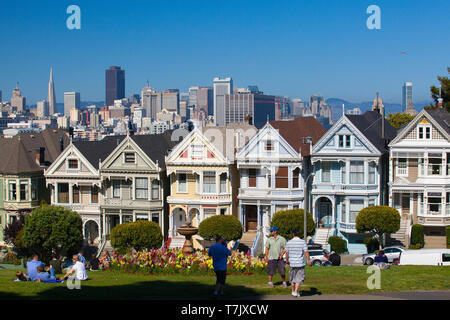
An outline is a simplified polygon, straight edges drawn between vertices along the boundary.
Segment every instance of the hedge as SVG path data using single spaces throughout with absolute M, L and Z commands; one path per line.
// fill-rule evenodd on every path
M 203 220 L 200 224 L 198 230 L 198 234 L 203 238 L 207 240 L 214 240 L 219 235 L 223 236 L 227 241 L 236 240 L 241 239 L 242 235 L 242 225 L 238 219 L 234 216 L 230 215 L 216 215 Z
M 330 244 L 330 250 L 336 252 L 337 254 L 341 254 L 345 252 L 346 252 L 346 246 L 347 242 L 342 238 L 338 236 L 332 236 L 328 238 L 328 244 Z
M 112 247 L 116 248 L 120 253 L 124 253 L 133 248 L 138 251 L 141 251 L 145 249 L 160 248 L 162 245 L 163 238 L 160 226 L 155 222 L 143 220 L 139 220 L 137 221 L 118 225 L 111 230 L 110 237 Z
M 300 232 L 300 238 L 303 238 L 304 226 L 304 218 L 303 209 L 293 209 L 291 210 L 285 210 L 277 212 L 274 215 L 271 222 L 271 227 L 275 226 L 278 227 L 278 234 L 289 240 L 292 238 L 292 231 L 296 229 Z M 315 232 L 315 224 L 311 213 L 307 212 L 307 235 L 313 235 Z
M 447 248 L 449 248 L 450 250 L 450 226 L 447 226 L 446 229 L 446 240 Z
M 420 247 L 423 247 L 424 243 L 423 225 L 419 224 L 415 224 L 412 226 L 411 233 L 411 245 L 419 245 L 420 243 Z

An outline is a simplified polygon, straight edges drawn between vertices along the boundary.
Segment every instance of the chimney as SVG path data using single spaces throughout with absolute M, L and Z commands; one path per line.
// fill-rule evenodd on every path
M 60 138 L 60 142 L 59 140 L 60 144 L 60 152 L 62 153 L 64 149 L 64 140 L 62 135 Z
M 36 159 L 36 165 L 37 163 L 40 167 L 41 166 L 45 165 L 45 148 L 43 147 L 41 147 L 36 149 L 36 155 L 35 153 Z

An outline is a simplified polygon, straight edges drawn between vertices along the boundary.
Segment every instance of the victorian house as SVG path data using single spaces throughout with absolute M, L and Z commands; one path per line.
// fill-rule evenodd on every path
M 170 247 L 182 247 L 185 238 L 177 233 L 177 228 L 186 224 L 188 219 L 196 228 L 204 219 L 217 215 L 237 215 L 237 202 L 232 199 L 237 199 L 239 176 L 234 163 L 234 155 L 237 147 L 244 144 L 245 137 L 251 136 L 256 132 L 256 128 L 245 124 L 225 127 L 206 127 L 202 129 L 196 128 L 185 136 L 183 140 L 173 149 L 166 159 L 167 173 L 170 179 L 170 195 L 167 199 L 169 206 L 169 227 Z M 201 236 L 197 235 L 193 237 L 195 247 L 200 248 L 204 247 L 206 243 Z
M 119 224 L 139 220 L 146 220 L 153 221 L 160 226 L 164 235 L 168 230 L 166 196 L 164 189 L 168 190 L 168 180 L 166 175 L 164 157 L 175 143 L 171 141 L 171 131 L 167 131 L 163 134 L 157 135 L 144 135 L 108 136 L 100 141 L 84 141 L 74 142 L 46 173 L 47 184 L 51 186 L 52 194 L 52 204 L 63 206 L 78 212 L 82 216 L 84 237 L 89 244 L 100 245 L 106 245 L 111 229 Z
M 266 237 L 269 233 L 270 223 L 273 216 L 277 211 L 298 208 L 303 208 L 304 198 L 305 181 L 310 169 L 310 158 L 311 144 L 315 144 L 326 131 L 314 117 L 299 117 L 294 120 L 288 121 L 272 121 L 265 124 L 238 153 L 236 158 L 240 176 L 240 185 L 238 197 L 239 205 L 239 218 L 244 227 L 244 237 L 254 255 L 263 251 Z
M 326 246 L 329 235 L 337 235 L 343 237 L 347 242 L 347 248 L 350 253 L 365 253 L 366 249 L 363 240 L 367 235 L 357 234 L 355 227 L 355 220 L 359 211 L 365 207 L 388 204 L 388 144 L 396 136 L 396 130 L 376 111 L 369 111 L 362 115 L 343 115 L 314 146 L 312 152 L 312 162 L 314 175 L 311 193 L 312 199 L 312 213 L 317 224 L 315 241 Z
M 398 239 L 408 246 L 412 224 L 420 224 L 424 226 L 425 248 L 446 248 L 445 227 L 450 224 L 450 115 L 443 107 L 432 110 L 423 110 L 407 125 L 402 129 L 394 140 L 389 144 L 390 150 L 390 173 L 389 177 L 390 189 L 389 204 L 401 213 L 403 232 Z
M 3 243 L 3 229 L 10 223 L 14 222 L 20 214 L 28 214 L 43 201 L 50 204 L 50 193 L 46 186 L 44 176 L 44 170 L 50 166 L 69 143 L 67 132 L 51 128 L 38 133 L 22 133 L 10 138 L 0 137 L 0 243 Z

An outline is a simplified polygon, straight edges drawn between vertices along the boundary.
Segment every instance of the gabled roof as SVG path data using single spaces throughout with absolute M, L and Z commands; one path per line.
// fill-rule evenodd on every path
M 442 131 L 442 133 L 446 138 L 450 140 L 450 113 L 446 109 L 442 108 L 438 108 L 431 110 L 423 109 L 413 120 L 404 127 L 402 129 L 391 143 L 390 145 L 394 144 L 401 140 L 405 135 L 409 133 L 409 131 L 419 123 L 423 117 L 427 118 L 436 126 L 438 130 Z
M 301 150 L 302 157 L 309 156 L 310 154 L 310 147 L 309 143 L 303 143 L 303 138 L 310 137 L 312 138 L 312 143 L 314 144 L 326 133 L 326 129 L 322 126 L 318 120 L 313 117 L 298 117 L 293 120 L 285 121 L 281 120 L 277 121 L 269 121 L 270 125 L 279 131 L 282 136 L 291 146 L 294 150 L 298 152 Z
M 168 130 L 161 134 L 145 135 L 132 135 L 130 137 L 146 154 L 155 164 L 157 161 L 161 168 L 165 168 L 165 157 L 170 149 L 172 149 L 178 142 L 171 141 L 171 138 L 173 130 Z M 102 162 L 114 151 L 127 136 L 123 135 L 119 136 L 107 136 L 99 141 L 78 141 L 73 143 L 77 148 L 96 169 L 99 169 L 99 160 Z
M 43 172 L 44 169 L 49 167 L 53 163 L 61 152 L 60 142 L 61 136 L 63 139 L 63 149 L 69 145 L 69 138 L 66 131 L 50 128 L 38 133 L 22 133 L 10 138 L 0 138 L 0 172 L 6 174 L 13 174 L 37 172 Z M 45 162 L 43 167 L 36 163 L 36 154 L 41 146 L 45 148 L 44 156 Z
M 368 111 L 361 115 L 345 115 L 364 136 L 382 153 L 388 152 L 387 144 L 391 141 L 396 137 L 397 132 L 389 123 L 385 118 L 384 121 L 384 137 L 387 141 L 386 143 L 382 141 L 382 115 L 375 111 Z

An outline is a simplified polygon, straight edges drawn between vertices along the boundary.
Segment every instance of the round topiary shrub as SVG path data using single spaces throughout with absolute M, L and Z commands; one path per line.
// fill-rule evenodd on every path
M 156 222 L 141 220 L 137 221 L 118 225 L 111 230 L 110 237 L 112 247 L 116 248 L 120 253 L 124 253 L 133 248 L 138 251 L 141 251 L 145 249 L 160 248 L 162 245 L 163 238 L 160 226 Z
M 383 239 L 383 234 L 391 234 L 399 231 L 401 218 L 399 212 L 394 208 L 386 206 L 371 206 L 360 210 L 355 220 L 356 224 L 356 229 L 358 233 L 363 233 L 368 232 L 376 234 L 378 237 L 378 239 Z
M 291 210 L 285 210 L 276 212 L 273 217 L 271 223 L 271 227 L 275 226 L 278 227 L 278 234 L 282 236 L 288 240 L 292 239 L 292 231 L 296 229 L 300 232 L 300 238 L 304 238 L 303 234 L 304 230 L 304 218 L 303 209 L 293 209 Z M 311 213 L 307 212 L 307 235 L 314 235 L 315 231 L 315 224 Z
M 342 238 L 338 236 L 330 236 L 328 239 L 328 244 L 330 244 L 330 250 L 336 252 L 337 254 L 341 254 L 345 252 L 346 252 L 346 246 L 347 242 Z
M 424 243 L 423 225 L 419 224 L 415 224 L 412 226 L 411 233 L 411 245 L 416 246 L 416 247 L 419 246 L 419 248 L 423 247 Z
M 238 219 L 234 216 L 230 215 L 216 215 L 203 220 L 200 224 L 198 230 L 198 234 L 203 238 L 207 240 L 214 240 L 219 235 L 223 236 L 227 241 L 236 240 L 241 239 L 242 235 L 242 225 Z

